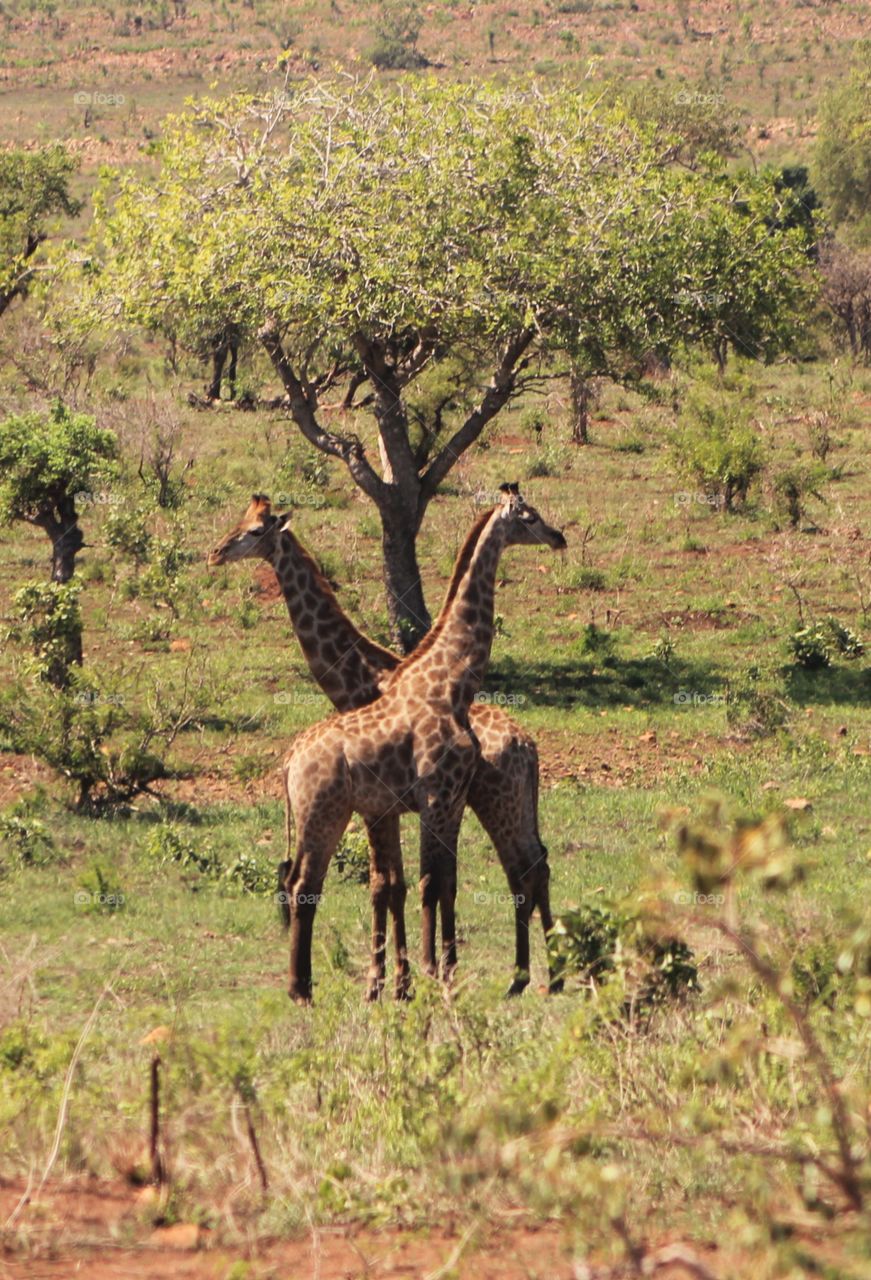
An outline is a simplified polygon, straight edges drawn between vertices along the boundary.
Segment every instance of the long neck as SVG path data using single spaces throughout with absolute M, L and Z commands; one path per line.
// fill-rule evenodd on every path
M 493 635 L 496 573 L 506 538 L 507 523 L 496 509 L 486 523 L 476 543 L 468 566 L 453 595 L 449 597 L 430 635 L 423 641 L 420 649 L 402 665 L 401 679 L 408 670 L 415 679 L 414 668 L 418 666 L 418 675 L 424 665 L 445 681 L 445 691 L 456 714 L 465 715 L 481 686 L 489 659 Z
M 295 632 L 312 675 L 324 693 L 336 708 L 342 711 L 368 704 L 380 696 L 379 678 L 399 665 L 399 658 L 364 635 L 345 614 L 331 588 L 311 556 L 289 529 L 282 529 L 276 536 L 269 560 L 275 570 Z

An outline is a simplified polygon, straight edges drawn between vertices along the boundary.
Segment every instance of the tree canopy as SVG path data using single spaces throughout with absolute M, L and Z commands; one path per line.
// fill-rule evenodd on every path
M 42 528 L 51 539 L 53 549 L 52 580 L 65 583 L 72 576 L 76 554 L 83 545 L 75 499 L 94 500 L 91 486 L 109 480 L 115 473 L 117 439 L 111 431 L 97 427 L 90 416 L 71 412 L 58 402 L 47 415 L 35 412 L 8 418 L 0 426 L 0 525 L 19 519 Z
M 82 206 L 69 195 L 68 183 L 78 164 L 59 144 L 33 151 L 15 150 L 0 152 L 0 315 L 5 311 L 15 297 L 24 293 L 33 274 L 33 256 L 47 235 L 46 220 L 54 214 L 75 215 Z
M 297 425 L 313 446 L 344 460 L 357 484 L 377 505 L 382 520 L 388 601 L 394 626 L 416 638 L 428 625 L 413 545 L 428 503 L 456 461 L 507 402 L 567 359 L 586 374 L 632 377 L 652 350 L 669 350 L 683 341 L 705 343 L 721 362 L 730 344 L 764 358 L 789 341 L 806 281 L 805 237 L 799 229 L 771 229 L 793 197 L 766 176 L 728 176 L 711 161 L 692 170 L 674 163 L 670 137 L 633 120 L 624 107 L 592 104 L 575 92 L 446 84 L 421 78 L 389 88 L 350 82 L 303 84 L 266 99 L 243 95 L 194 107 L 166 126 L 158 177 L 124 176 L 113 204 L 105 193 L 99 203 L 91 272 L 104 309 L 195 348 L 229 324 L 261 343 L 282 383 Z M 375 419 L 357 412 L 353 432 L 323 425 L 322 398 L 328 389 L 348 379 L 369 384 Z M 429 378 L 444 388 L 410 413 L 413 386 Z
M 869 60 L 871 41 L 864 41 L 859 44 L 856 58 L 849 75 L 826 95 L 821 106 L 815 154 L 816 177 L 831 219 L 837 224 L 846 224 L 856 242 L 861 245 L 871 244 L 871 112 L 871 66 Z

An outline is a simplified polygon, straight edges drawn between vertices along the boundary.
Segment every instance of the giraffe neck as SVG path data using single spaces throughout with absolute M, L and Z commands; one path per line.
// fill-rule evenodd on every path
M 399 658 L 362 634 L 344 612 L 331 588 L 312 557 L 289 529 L 283 528 L 276 535 L 269 559 L 276 573 L 293 627 L 312 675 L 323 692 L 338 710 L 343 711 L 367 704 L 380 696 L 379 678 L 400 664 Z
M 399 678 L 416 681 L 425 670 L 436 670 L 445 682 L 445 689 L 455 714 L 464 718 L 483 681 L 490 655 L 493 635 L 496 572 L 506 541 L 508 523 L 497 508 L 486 523 L 476 543 L 468 567 L 444 607 L 429 636 L 424 639 L 421 646 L 403 665 Z

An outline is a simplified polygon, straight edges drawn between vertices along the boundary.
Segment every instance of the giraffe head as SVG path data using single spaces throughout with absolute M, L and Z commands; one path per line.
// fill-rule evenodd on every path
M 276 515 L 272 513 L 269 498 L 262 494 L 254 494 L 248 507 L 240 522 L 212 549 L 207 558 L 208 565 L 214 567 L 242 559 L 254 557 L 268 560 L 273 552 L 275 536 L 288 520 L 288 515 Z
M 506 535 L 506 545 L 543 545 L 555 550 L 566 550 L 567 543 L 562 533 L 546 523 L 536 509 L 526 503 L 521 494 L 517 483 L 501 485 L 499 503 L 502 517 L 510 522 Z

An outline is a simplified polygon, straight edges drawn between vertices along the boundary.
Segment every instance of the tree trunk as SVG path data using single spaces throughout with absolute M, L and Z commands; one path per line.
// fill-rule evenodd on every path
M 224 365 L 227 359 L 228 349 L 227 344 L 222 344 L 214 348 L 212 355 L 212 376 L 206 388 L 206 398 L 210 400 L 221 400 L 221 388 Z
M 571 443 L 583 445 L 589 444 L 588 427 L 589 421 L 590 387 L 589 381 L 580 371 L 573 369 L 570 374 L 570 390 L 572 406 L 572 430 Z
M 384 575 L 391 632 L 406 654 L 412 651 L 431 626 L 431 618 L 424 599 L 419 568 L 416 555 L 416 520 L 408 517 L 401 511 L 382 508 L 380 512 L 382 524 L 382 543 Z

